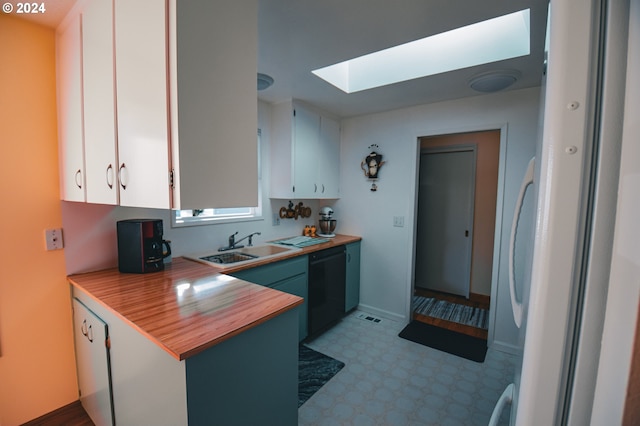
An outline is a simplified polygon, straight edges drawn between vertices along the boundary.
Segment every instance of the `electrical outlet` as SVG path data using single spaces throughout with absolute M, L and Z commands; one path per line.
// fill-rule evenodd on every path
M 280 218 L 278 213 L 273 213 L 273 217 L 272 224 L 274 226 L 279 226 L 280 224 Z
M 45 229 L 45 236 L 46 250 L 48 251 L 62 249 L 64 246 L 63 241 L 62 230 L 60 227 L 55 229 Z
M 393 226 L 396 227 L 404 227 L 404 216 L 394 216 L 393 219 Z

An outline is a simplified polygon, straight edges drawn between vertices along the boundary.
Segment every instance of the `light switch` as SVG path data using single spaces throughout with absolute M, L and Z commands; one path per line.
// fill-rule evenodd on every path
M 57 228 L 55 229 L 46 229 L 45 234 L 46 250 L 48 251 L 61 249 L 64 247 L 63 243 L 62 228 Z

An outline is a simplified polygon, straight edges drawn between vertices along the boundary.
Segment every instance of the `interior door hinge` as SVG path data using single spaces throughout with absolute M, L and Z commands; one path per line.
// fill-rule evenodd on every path
M 469 235 L 469 230 L 465 230 L 465 237 L 468 237 Z
M 174 169 L 171 169 L 169 173 L 169 179 L 170 187 L 171 189 L 175 189 L 174 182 L 174 173 L 175 173 Z

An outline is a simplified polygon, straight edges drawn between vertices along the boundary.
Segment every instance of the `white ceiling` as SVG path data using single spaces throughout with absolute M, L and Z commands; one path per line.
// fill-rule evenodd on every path
M 258 93 L 259 98 L 271 103 L 293 98 L 305 101 L 342 117 L 353 116 L 427 103 L 480 95 L 468 87 L 468 79 L 474 75 L 491 70 L 514 69 L 521 73 L 521 79 L 507 90 L 538 86 L 541 80 L 543 65 L 543 54 L 548 0 L 277 0 L 259 0 L 259 46 L 258 71 L 272 76 L 276 82 L 271 87 Z M 345 93 L 312 74 L 312 70 L 403 43 L 523 9 L 531 8 L 531 54 L 527 56 L 440 74 L 350 94 Z M 40 24 L 55 27 L 73 4 L 72 0 L 47 1 L 47 14 L 29 16 Z
M 259 93 L 259 98 L 269 102 L 277 102 L 293 97 L 306 101 L 343 117 L 353 116 L 431 102 L 480 95 L 468 87 L 468 79 L 477 73 L 505 68 L 519 70 L 523 77 L 508 90 L 539 86 L 542 77 L 544 41 L 548 0 L 321 0 L 260 0 L 259 23 L 259 50 L 258 71 L 272 76 L 275 81 L 273 86 Z M 527 56 L 469 68 L 350 94 L 345 93 L 312 74 L 312 70 L 396 45 L 519 10 L 531 8 L 531 54 Z

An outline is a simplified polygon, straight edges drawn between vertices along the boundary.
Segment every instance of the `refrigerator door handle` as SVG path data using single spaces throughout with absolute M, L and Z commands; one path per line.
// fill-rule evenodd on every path
M 534 178 L 534 173 L 535 157 L 530 160 L 530 161 L 523 179 L 518 196 L 513 218 L 510 238 L 509 253 L 509 285 L 511 304 L 515 323 L 518 328 L 521 327 L 523 311 L 522 302 L 517 300 L 515 288 L 515 269 L 514 264 L 515 246 L 517 226 L 520 216 L 522 206 L 527 189 L 529 185 L 533 184 Z
M 496 426 L 504 409 L 507 404 L 511 404 L 513 400 L 514 388 L 514 384 L 510 383 L 505 389 L 499 399 L 495 406 L 489 421 L 488 426 Z

